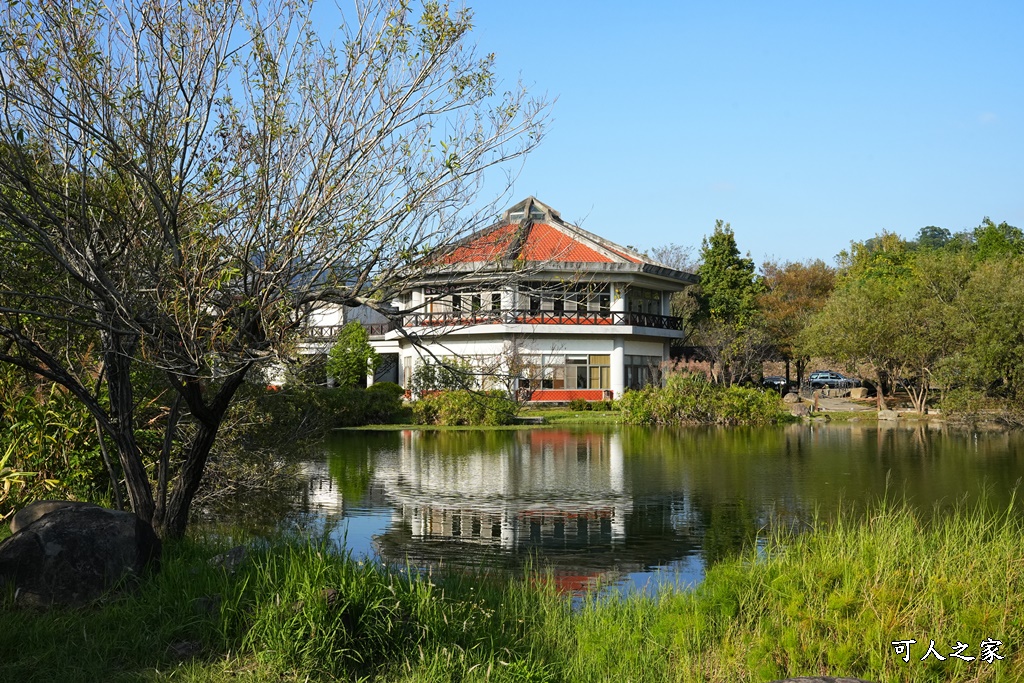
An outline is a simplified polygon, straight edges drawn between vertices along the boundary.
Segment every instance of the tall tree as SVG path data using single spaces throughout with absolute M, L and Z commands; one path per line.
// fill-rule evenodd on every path
M 65 386 L 88 408 L 116 449 L 132 510 L 166 535 L 180 536 L 224 415 L 248 372 L 287 353 L 305 312 L 323 304 L 376 306 L 398 288 L 409 265 L 431 250 L 446 247 L 494 210 L 474 209 L 483 170 L 518 157 L 538 143 L 546 109 L 517 86 L 502 92 L 492 71 L 493 55 L 479 56 L 467 43 L 472 24 L 471 12 L 428 0 L 416 10 L 405 0 L 364 0 L 339 15 L 337 41 L 317 33 L 327 15 L 302 0 L 173 2 L 163 0 L 9 2 L 0 12 L 0 263 L 11 263 L 27 248 L 55 275 L 48 282 L 19 278 L 0 281 L 0 358 Z M 137 382 L 142 366 L 159 371 L 168 398 L 163 448 L 150 452 L 137 440 L 138 406 L 151 386 Z M 70 336 L 95 340 L 97 362 L 88 365 L 56 340 Z
M 711 362 L 716 378 L 726 384 L 731 384 L 756 370 L 764 359 L 767 343 L 758 311 L 758 300 L 764 289 L 750 257 L 741 257 L 731 226 L 718 219 L 711 235 L 702 240 L 699 271 L 700 284 L 695 296 L 697 304 L 694 315 L 696 339 Z
M 835 270 L 819 259 L 804 263 L 767 261 L 762 266 L 762 280 L 766 288 L 759 301 L 767 333 L 772 344 L 785 361 L 787 382 L 790 377 L 790 362 L 796 361 L 797 382 L 801 384 L 808 355 L 800 344 L 800 333 L 812 315 L 823 308 L 835 286 Z

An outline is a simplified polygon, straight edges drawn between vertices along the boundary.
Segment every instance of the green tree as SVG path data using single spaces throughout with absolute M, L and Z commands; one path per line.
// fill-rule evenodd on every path
M 912 251 L 908 244 L 892 233 L 884 233 L 866 243 L 855 243 L 840 261 L 845 263 L 836 289 L 823 308 L 813 316 L 800 336 L 801 343 L 814 353 L 848 365 L 867 364 L 877 383 L 880 408 L 887 406 L 886 395 L 896 386 L 905 386 L 916 410 L 925 412 L 930 388 L 941 365 L 955 350 L 962 333 L 958 328 L 956 306 L 965 283 L 965 260 L 954 252 L 941 250 Z
M 693 315 L 695 340 L 712 364 L 713 374 L 718 381 L 729 385 L 746 376 L 757 372 L 769 349 L 766 336 L 761 324 L 758 308 L 759 297 L 764 291 L 764 285 L 756 275 L 752 258 L 741 256 L 731 226 L 718 219 L 711 235 L 703 238 L 698 272 L 700 284 L 695 293 L 696 307 Z
M 935 226 L 926 226 L 921 228 L 918 232 L 916 240 L 916 244 L 919 248 L 926 249 L 936 249 L 941 248 L 948 244 L 952 239 L 952 235 L 948 229 Z
M 376 372 L 382 359 L 369 343 L 369 334 L 362 324 L 353 321 L 348 323 L 342 328 L 337 341 L 330 349 L 326 367 L 328 376 L 334 379 L 338 386 L 344 388 L 364 385 L 368 373 Z
M 755 267 L 751 257 L 741 257 L 731 225 L 718 219 L 711 235 L 703 239 L 700 254 L 700 289 L 697 295 L 699 319 L 725 324 L 748 325 L 758 316 L 758 298 L 765 289 L 755 273 Z
M 425 252 L 452 244 L 492 210 L 475 211 L 481 172 L 526 153 L 538 143 L 546 108 L 517 87 L 500 88 L 493 73 L 493 56 L 481 56 L 468 44 L 472 13 L 427 1 L 418 14 L 398 0 L 367 0 L 340 14 L 337 39 L 318 34 L 325 15 L 306 2 L 115 0 L 111 2 L 12 2 L 0 16 L 0 99 L 6 112 L 0 130 L 0 264 L 18 263 L 25 249 L 46 264 L 47 278 L 3 280 L 0 301 L 0 358 L 67 388 L 89 411 L 116 451 L 131 509 L 165 536 L 181 536 L 223 419 L 250 371 L 290 355 L 307 314 L 321 303 L 376 306 L 401 287 L 410 265 Z M 161 424 L 165 437 L 155 444 L 139 441 L 139 427 Z M 155 418 L 138 408 L 163 402 Z M 97 361 L 84 364 L 90 343 Z
M 1003 222 L 996 224 L 986 216 L 981 225 L 975 228 L 972 234 L 974 247 L 973 251 L 977 260 L 985 260 L 1001 256 L 1019 256 L 1024 254 L 1024 233 L 1018 228 Z

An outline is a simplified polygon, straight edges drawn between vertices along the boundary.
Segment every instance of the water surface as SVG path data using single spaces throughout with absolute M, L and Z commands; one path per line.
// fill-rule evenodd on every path
M 799 531 L 845 507 L 856 513 L 884 498 L 907 501 L 926 515 L 947 513 L 952 506 L 984 499 L 991 507 L 1007 507 L 1024 472 L 1024 439 L 1020 433 L 979 433 L 928 426 L 894 427 L 855 424 L 815 426 L 801 424 L 774 428 L 710 428 L 658 429 L 623 427 L 540 428 L 529 430 L 338 432 L 325 442 L 323 458 L 304 463 L 304 486 L 277 522 L 281 525 L 328 532 L 356 555 L 395 564 L 518 573 L 526 562 L 548 569 L 560 587 L 572 591 L 601 584 L 616 590 L 644 589 L 666 583 L 688 586 L 700 580 L 707 565 L 753 546 L 779 525 Z

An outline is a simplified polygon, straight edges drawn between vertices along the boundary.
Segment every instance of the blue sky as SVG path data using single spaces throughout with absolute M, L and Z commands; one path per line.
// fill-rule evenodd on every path
M 473 3 L 479 50 L 496 53 L 498 74 L 509 84 L 521 77 L 536 93 L 557 99 L 546 139 L 527 161 L 514 190 L 515 200 L 532 194 L 561 211 L 563 217 L 616 242 L 645 248 L 675 242 L 697 248 L 718 217 L 732 224 L 739 246 L 760 264 L 765 258 L 832 261 L 837 252 L 884 229 L 912 238 L 921 226 L 936 225 L 955 231 L 976 226 L 986 216 L 1024 228 L 1024 2 L 924 2 L 555 2 L 487 0 Z

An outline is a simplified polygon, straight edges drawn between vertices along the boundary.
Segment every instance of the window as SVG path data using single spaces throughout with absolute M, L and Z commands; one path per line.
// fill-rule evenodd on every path
M 624 373 L 625 387 L 632 389 L 638 389 L 644 386 L 661 382 L 660 370 L 663 359 L 659 356 L 624 355 Z
M 501 308 L 501 293 L 491 293 L 491 311 L 499 311 Z
M 590 355 L 568 356 L 566 360 L 565 373 L 566 389 L 610 389 L 610 355 L 604 354 L 592 354 Z
M 461 311 L 461 307 L 462 303 L 461 300 L 461 296 L 457 294 L 453 294 L 451 297 L 451 303 L 452 301 L 451 307 L 452 311 Z
M 661 315 L 661 291 L 642 288 L 632 288 L 629 293 L 627 309 L 632 312 L 655 315 Z
M 478 311 L 482 309 L 482 299 L 480 294 L 474 294 L 471 298 L 471 305 L 473 312 Z

